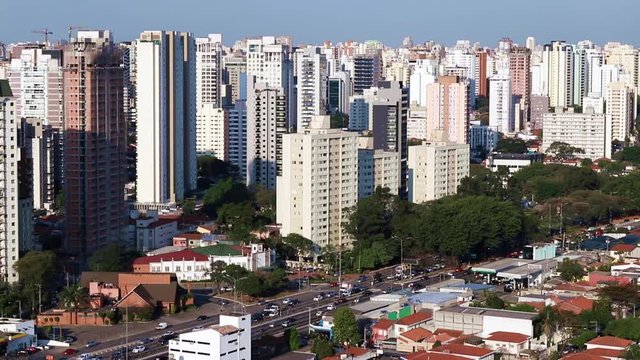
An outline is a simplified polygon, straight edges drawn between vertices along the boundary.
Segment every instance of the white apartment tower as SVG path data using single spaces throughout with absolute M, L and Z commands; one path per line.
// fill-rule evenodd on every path
M 322 53 L 320 48 L 316 47 L 308 47 L 297 51 L 296 63 L 297 95 L 297 129 L 302 129 L 307 127 L 313 116 L 326 114 L 327 76 L 328 76 L 326 56 Z
M 567 107 L 573 105 L 573 91 L 574 83 L 573 79 L 574 55 L 573 46 L 562 41 L 554 41 L 549 44 L 545 44 L 543 48 L 542 67 L 542 81 L 546 83 L 547 94 L 550 99 L 550 107 Z
M 338 247 L 343 245 L 348 246 L 352 240 L 344 231 L 342 225 L 347 219 L 346 209 L 356 205 L 358 197 L 358 133 L 329 128 L 329 116 L 318 116 L 313 119 L 308 128 L 299 133 L 283 135 L 283 160 L 282 175 L 278 176 L 277 207 L 277 222 L 282 224 L 281 232 L 283 236 L 292 233 L 297 233 L 311 240 L 321 247 L 332 245 Z
M 456 194 L 461 180 L 469 175 L 470 161 L 470 150 L 468 144 L 439 143 L 428 143 L 426 144 L 409 146 L 408 166 L 409 170 L 409 202 L 420 203 L 438 199 L 445 196 Z
M 558 107 L 555 112 L 543 114 L 543 128 L 544 130 L 542 148 L 544 152 L 555 142 L 563 142 L 575 147 L 583 149 L 585 154 L 576 154 L 580 157 L 589 158 L 593 160 L 604 157 L 611 158 L 611 144 L 612 140 L 611 133 L 611 115 L 607 114 L 598 114 L 594 113 L 592 108 L 584 109 L 584 113 L 574 113 L 572 107 L 565 112 L 563 108 Z
M 196 123 L 196 153 L 198 157 L 204 155 L 211 156 L 224 161 L 228 161 L 229 135 L 229 112 L 225 109 L 217 107 L 212 103 L 205 103 L 198 107 Z
M 199 111 L 202 104 L 213 104 L 217 107 L 221 106 L 221 93 L 222 67 L 221 63 L 222 51 L 222 34 L 210 34 L 205 38 L 195 38 L 196 50 L 196 105 Z
M 234 314 L 232 315 L 220 315 L 220 324 L 209 326 L 202 330 L 184 333 L 179 335 L 177 339 L 169 341 L 169 358 L 177 360 L 251 360 L 251 314 Z
M 636 106 L 635 102 L 636 96 L 634 92 L 623 82 L 613 82 L 609 84 L 606 96 L 606 114 L 611 115 L 611 140 L 618 140 L 624 142 L 629 135 L 632 128 L 632 123 L 636 116 Z
M 383 188 L 388 188 L 391 194 L 396 195 L 400 186 L 399 173 L 399 152 L 385 151 L 381 149 L 374 149 L 373 144 L 373 138 L 369 137 L 359 137 L 358 162 L 358 198 L 361 199 L 372 195 L 378 187 Z
M 633 89 L 640 86 L 639 79 L 639 50 L 634 47 L 635 46 L 615 42 L 612 42 L 605 44 L 604 49 L 605 63 L 609 65 L 616 65 L 621 67 L 626 76 L 626 86 Z
M 246 100 L 236 100 L 233 107 L 228 108 L 228 117 L 229 121 L 228 126 L 229 139 L 228 144 L 229 146 L 228 159 L 230 163 L 238 168 L 239 175 L 242 181 L 246 181 L 247 153 L 247 115 Z
M 511 80 L 508 71 L 503 71 L 494 75 L 489 78 L 489 100 L 490 107 L 489 112 L 489 126 L 497 129 L 498 132 L 505 133 L 511 133 L 515 131 L 515 123 L 513 98 L 511 86 Z
M 195 104 L 196 82 L 195 44 L 192 34 L 184 32 L 164 31 L 150 31 L 142 33 L 136 44 L 137 54 L 137 146 L 138 151 L 137 164 L 137 199 L 138 203 L 161 204 L 173 203 L 184 199 L 186 193 L 196 188 L 196 108 Z
M 262 83 L 255 83 L 249 79 L 247 94 L 247 135 L 246 158 L 246 182 L 248 186 L 260 184 L 269 189 L 276 189 L 276 176 L 280 175 L 282 159 L 282 135 L 288 133 L 287 120 L 288 99 L 282 88 L 274 88 Z

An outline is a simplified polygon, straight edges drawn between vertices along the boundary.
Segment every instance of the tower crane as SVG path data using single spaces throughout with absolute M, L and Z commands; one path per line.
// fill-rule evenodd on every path
M 48 27 L 43 29 L 38 30 L 34 30 L 31 32 L 41 34 L 45 35 L 44 36 L 45 42 L 45 46 L 48 46 L 49 42 L 48 41 L 48 36 L 53 34 L 53 32 L 49 31 Z

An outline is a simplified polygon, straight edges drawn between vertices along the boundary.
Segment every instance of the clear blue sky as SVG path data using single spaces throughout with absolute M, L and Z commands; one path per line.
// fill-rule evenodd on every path
M 0 0 L 0 41 L 7 43 L 42 39 L 41 35 L 32 33 L 33 30 L 47 27 L 54 32 L 53 39 L 67 38 L 67 27 L 73 25 L 112 30 L 116 41 L 132 40 L 145 30 L 176 30 L 193 32 L 197 36 L 204 36 L 208 33 L 222 33 L 225 44 L 231 44 L 239 38 L 260 35 L 292 35 L 295 43 L 320 43 L 325 40 L 339 41 L 377 39 L 391 46 L 399 46 L 404 36 L 410 35 L 416 43 L 433 40 L 448 46 L 458 39 L 478 41 L 487 46 L 496 46 L 499 39 L 506 36 L 521 44 L 527 36 L 534 35 L 539 44 L 558 38 L 570 42 L 588 39 L 600 44 L 610 41 L 618 41 L 640 45 L 636 23 L 640 12 L 640 0 L 208 0 Z

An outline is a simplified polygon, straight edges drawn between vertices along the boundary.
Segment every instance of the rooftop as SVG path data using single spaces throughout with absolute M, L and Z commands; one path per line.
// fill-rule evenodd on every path
M 513 343 L 521 343 L 526 342 L 529 338 L 529 336 L 523 334 L 511 332 L 498 331 L 500 332 L 495 332 L 490 334 L 485 340 L 491 341 L 495 341 Z
M 479 315 L 507 318 L 511 318 L 529 320 L 535 319 L 538 315 L 537 313 L 523 312 L 520 311 L 504 310 L 486 308 L 472 307 L 465 307 L 458 305 L 448 307 L 437 311 Z
M 190 249 L 186 249 L 176 252 L 142 257 L 136 258 L 133 262 L 134 265 L 140 265 L 154 263 L 154 262 L 169 261 L 193 260 L 198 261 L 209 261 L 208 256 L 202 254 L 194 251 Z
M 404 356 L 404 359 L 409 360 L 468 360 L 468 358 L 456 355 L 443 353 L 438 353 L 422 351 L 418 351 Z
M 217 244 L 219 245 L 215 245 L 195 248 L 192 250 L 200 254 L 218 256 L 234 256 L 241 255 L 241 247 L 236 245 Z
M 493 353 L 491 349 L 459 344 L 451 343 L 443 345 L 431 350 L 434 352 L 454 354 L 464 356 L 473 356 L 482 357 L 487 356 Z
M 428 320 L 432 319 L 433 315 L 432 312 L 421 311 L 405 317 L 401 319 L 397 322 L 397 324 L 402 325 L 412 325 L 428 321 Z
M 395 323 L 395 321 L 382 318 L 384 319 L 380 319 L 377 323 L 372 326 L 372 328 L 378 329 L 385 330 L 394 325 Z
M 617 337 L 611 336 L 602 336 L 591 340 L 586 343 L 586 345 L 597 345 L 615 347 L 625 348 L 633 344 L 633 341 Z
M 223 335 L 226 335 L 234 333 L 240 330 L 236 327 L 231 325 L 215 325 L 210 328 L 218 332 Z
M 400 336 L 404 337 L 410 340 L 415 342 L 419 342 L 424 340 L 433 336 L 433 333 L 424 328 L 420 327 L 417 327 L 417 328 L 401 333 Z
M 433 291 L 423 291 L 408 295 L 408 302 L 413 303 L 419 303 L 442 304 L 451 301 L 457 300 L 458 295 L 453 293 Z

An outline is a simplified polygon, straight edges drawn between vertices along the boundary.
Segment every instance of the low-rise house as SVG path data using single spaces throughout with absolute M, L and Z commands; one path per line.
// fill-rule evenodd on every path
M 617 337 L 611 336 L 600 336 L 585 343 L 587 350 L 600 348 L 598 349 L 624 350 L 632 345 L 633 341 Z
M 519 356 L 522 351 L 529 348 L 529 343 L 530 337 L 522 334 L 510 332 L 504 332 L 500 331 L 489 334 L 490 335 L 483 340 L 488 348 L 499 354 L 506 354 Z
M 394 329 L 395 321 L 387 319 L 380 319 L 377 323 L 371 326 L 372 333 L 371 338 L 371 342 L 374 344 L 378 344 L 383 341 L 388 339 L 396 337 Z
M 128 242 L 138 250 L 144 252 L 159 248 L 164 246 L 171 245 L 172 238 L 178 233 L 178 221 L 174 218 L 160 218 L 158 212 L 154 210 L 150 210 L 145 214 L 141 214 L 135 210 L 131 215 L 128 228 Z
M 432 322 L 433 317 L 433 313 L 429 311 L 420 311 L 410 315 L 402 318 L 396 322 L 394 330 L 395 334 L 400 334 L 419 327 L 425 327 Z
M 457 338 L 445 333 L 436 334 L 422 327 L 419 327 L 397 335 L 397 346 L 396 350 L 400 352 L 414 352 L 424 350 L 431 350 L 435 344 L 446 344 L 456 339 Z
M 609 272 L 599 271 L 594 271 L 589 273 L 589 285 L 593 286 L 597 286 L 600 284 L 605 284 L 616 283 L 620 285 L 625 285 L 630 283 L 635 282 L 635 278 L 624 276 L 612 276 Z
M 137 258 L 133 261 L 133 268 L 135 273 L 175 273 L 178 281 L 205 280 L 209 278 L 208 272 L 210 268 L 211 261 L 209 256 L 196 252 L 190 249 L 187 249 L 172 253 L 168 253 L 150 256 L 145 256 Z
M 582 354 L 594 356 L 599 356 L 604 358 L 608 360 L 625 360 L 624 356 L 625 350 L 619 350 L 600 348 L 593 348 L 583 351 Z
M 481 347 L 465 345 L 461 344 L 450 343 L 450 344 L 443 345 L 433 349 L 427 353 L 436 353 L 451 354 L 463 357 L 464 358 L 474 360 L 490 360 L 494 359 L 494 351 L 490 349 Z
M 353 360 L 367 360 L 372 359 L 377 357 L 377 354 L 375 350 L 368 349 L 364 348 L 354 347 L 347 347 L 343 352 L 336 355 L 329 357 L 323 359 L 326 360 L 346 360 L 344 359 Z
M 468 360 L 468 358 L 452 354 L 446 353 L 438 353 L 423 351 L 420 351 L 402 356 L 401 359 L 406 360 Z
M 433 316 L 436 328 L 456 330 L 461 331 L 465 334 L 489 334 L 498 331 L 507 331 L 519 333 L 529 336 L 533 336 L 534 328 L 533 324 L 538 315 L 537 313 L 526 312 L 485 308 L 469 307 L 456 305 L 451 307 L 441 309 L 434 312 Z
M 632 253 L 638 246 L 634 244 L 628 244 L 620 243 L 612 246 L 610 249 L 609 255 L 617 261 L 623 260 L 627 257 L 631 255 Z

